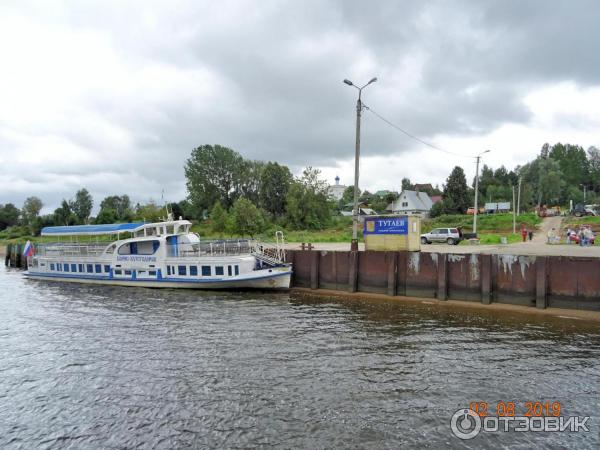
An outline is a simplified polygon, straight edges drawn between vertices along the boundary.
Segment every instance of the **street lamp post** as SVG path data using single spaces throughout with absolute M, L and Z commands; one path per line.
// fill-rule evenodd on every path
M 477 223 L 478 203 L 478 190 L 479 168 L 479 164 L 481 156 L 486 153 L 490 152 L 490 150 L 487 150 L 476 156 L 476 165 L 475 188 L 475 202 L 473 224 L 473 233 L 477 233 Z
M 377 77 L 373 77 L 368 83 L 361 87 L 356 86 L 349 79 L 344 79 L 343 82 L 348 85 L 354 87 L 358 90 L 358 98 L 356 108 L 357 112 L 356 123 L 355 163 L 354 191 L 353 208 L 353 225 L 351 247 L 351 251 L 358 251 L 358 219 L 359 215 L 358 206 L 359 193 L 358 195 L 359 171 L 360 145 L 360 129 L 362 105 L 361 98 L 362 90 L 372 83 L 377 81 Z
M 581 184 L 581 185 L 583 188 L 583 202 L 585 206 L 586 200 L 586 194 L 587 186 L 585 184 Z

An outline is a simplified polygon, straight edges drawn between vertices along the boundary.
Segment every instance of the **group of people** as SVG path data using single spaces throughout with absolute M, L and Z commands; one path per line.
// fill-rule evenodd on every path
M 586 246 L 593 245 L 595 240 L 595 236 L 593 232 L 589 226 L 583 226 L 577 227 L 574 230 L 570 228 L 567 231 L 567 236 L 566 238 L 567 244 L 574 244 L 582 246 Z

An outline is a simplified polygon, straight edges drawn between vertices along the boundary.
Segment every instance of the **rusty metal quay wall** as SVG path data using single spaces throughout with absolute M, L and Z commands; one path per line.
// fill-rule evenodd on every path
M 405 296 L 470 301 L 484 304 L 504 303 L 541 308 L 552 307 L 600 311 L 600 258 L 540 256 L 459 254 L 408 252 L 365 251 L 358 252 L 339 251 L 292 250 L 288 252 L 288 260 L 294 264 L 292 287 L 386 294 L 392 296 Z

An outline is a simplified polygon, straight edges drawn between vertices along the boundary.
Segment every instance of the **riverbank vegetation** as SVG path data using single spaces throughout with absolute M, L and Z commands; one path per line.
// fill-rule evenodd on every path
M 332 242 L 350 240 L 352 220 L 339 214 L 343 210 L 348 211 L 353 198 L 353 187 L 348 187 L 339 201 L 332 201 L 329 188 L 318 169 L 307 167 L 296 178 L 289 168 L 277 162 L 266 162 L 246 159 L 232 149 L 218 145 L 205 145 L 194 148 L 184 167 L 188 195 L 184 200 L 166 205 L 175 218 L 182 217 L 193 221 L 197 230 L 205 237 L 271 236 L 275 229 L 284 230 L 291 241 Z M 521 210 L 530 211 L 542 204 L 566 204 L 570 199 L 576 203 L 583 200 L 580 186 L 586 186 L 588 202 L 596 201 L 596 191 L 600 191 L 600 150 L 592 147 L 586 151 L 578 146 L 558 143 L 552 146 L 545 144 L 537 157 L 529 163 L 509 171 L 503 167 L 493 170 L 484 164 L 479 181 L 479 194 L 482 201 L 511 201 L 514 187 L 521 183 Z M 52 214 L 41 215 L 42 199 L 29 196 L 21 209 L 10 203 L 0 206 L 0 241 L 21 240 L 37 236 L 44 226 L 141 221 L 157 221 L 166 217 L 165 206 L 152 201 L 134 205 L 127 194 L 107 196 L 101 201 L 96 216 L 91 216 L 94 202 L 90 193 L 84 187 L 75 193 L 72 199 L 64 199 Z M 435 203 L 431 211 L 432 219 L 423 221 L 423 231 L 442 226 L 454 227 L 461 226 L 465 232 L 471 231 L 472 216 L 464 214 L 471 205 L 475 190 L 467 182 L 463 168 L 455 166 L 441 189 L 431 188 L 430 194 L 441 194 L 442 201 Z M 497 240 L 512 233 L 512 214 L 481 214 L 478 229 L 482 242 Z M 386 191 L 380 195 L 359 191 L 360 200 L 379 213 L 385 213 L 387 205 L 397 198 L 397 193 Z M 517 227 L 533 228 L 540 221 L 534 213 L 518 216 Z M 414 189 L 427 185 L 413 185 L 407 177 L 401 180 L 402 189 Z

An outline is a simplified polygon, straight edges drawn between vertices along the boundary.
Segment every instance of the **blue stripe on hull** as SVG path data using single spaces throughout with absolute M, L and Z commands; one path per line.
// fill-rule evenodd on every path
M 137 282 L 142 283 L 146 282 L 191 283 L 201 284 L 206 283 L 225 283 L 251 281 L 278 277 L 283 276 L 290 275 L 291 271 L 286 272 L 274 273 L 264 276 L 239 278 L 233 277 L 225 279 L 198 279 L 160 278 L 162 279 L 154 278 L 138 278 L 134 279 L 132 278 L 101 276 L 83 276 L 64 274 L 55 274 L 32 272 L 25 273 L 25 276 L 32 277 L 41 277 L 59 279 L 74 279 L 83 280 L 127 282 Z

